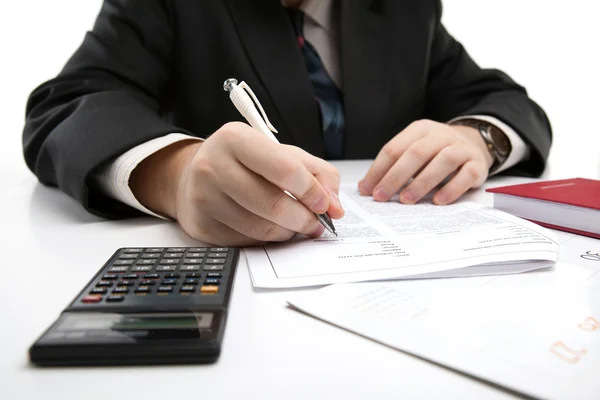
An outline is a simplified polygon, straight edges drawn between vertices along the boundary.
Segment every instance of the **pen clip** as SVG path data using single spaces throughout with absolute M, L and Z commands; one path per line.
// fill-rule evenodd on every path
M 251 88 L 244 82 L 246 81 L 242 81 L 238 86 L 244 90 L 249 94 L 253 101 L 257 106 L 266 124 L 269 129 L 270 130 L 275 133 L 279 132 L 273 127 L 268 118 L 261 104 L 258 100 Z

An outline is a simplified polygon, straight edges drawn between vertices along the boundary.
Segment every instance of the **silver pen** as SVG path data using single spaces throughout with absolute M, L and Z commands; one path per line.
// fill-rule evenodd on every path
M 231 100 L 236 108 L 254 129 L 263 134 L 275 142 L 280 143 L 273 133 L 277 133 L 277 131 L 270 123 L 262 106 L 249 86 L 243 80 L 239 85 L 237 79 L 231 78 L 225 81 L 222 88 L 228 93 Z M 315 214 L 318 220 L 325 228 L 329 232 L 337 236 L 335 228 L 331 219 L 327 213 L 322 214 Z M 293 195 L 286 191 L 286 193 L 295 199 Z

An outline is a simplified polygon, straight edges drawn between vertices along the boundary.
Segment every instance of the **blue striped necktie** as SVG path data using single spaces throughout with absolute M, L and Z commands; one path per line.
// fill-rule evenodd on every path
M 335 84 L 326 71 L 321 59 L 313 46 L 305 40 L 303 33 L 304 17 L 304 13 L 298 10 L 289 8 L 288 11 L 290 14 L 294 29 L 300 49 L 304 58 L 309 77 L 319 106 L 321 125 L 326 157 L 328 159 L 342 159 L 343 155 L 343 140 L 345 125 L 343 103 L 343 95 L 341 91 Z

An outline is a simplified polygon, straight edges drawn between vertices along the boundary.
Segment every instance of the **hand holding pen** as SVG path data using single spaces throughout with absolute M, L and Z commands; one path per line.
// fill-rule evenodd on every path
M 186 140 L 172 144 L 144 160 L 133 173 L 130 182 L 136 198 L 150 210 L 177 220 L 185 232 L 196 239 L 213 244 L 227 246 L 245 246 L 258 245 L 268 242 L 288 240 L 298 233 L 314 237 L 320 236 L 324 231 L 324 227 L 314 215 L 328 213 L 334 219 L 341 218 L 344 213 L 337 196 L 340 178 L 337 169 L 329 163 L 296 147 L 276 143 L 247 124 L 240 122 L 232 122 L 224 125 L 202 142 L 196 139 Z M 297 200 L 287 195 L 286 191 L 292 194 Z
M 277 133 L 276 129 L 271 124 L 262 106 L 248 85 L 244 82 L 238 85 L 238 80 L 231 78 L 225 81 L 223 86 L 225 91 L 230 92 L 230 98 L 237 109 L 246 119 L 252 127 L 276 143 L 280 143 L 273 133 Z M 337 235 L 334 225 L 329 215 L 326 213 L 315 213 L 316 217 L 326 230 L 333 234 Z M 286 194 L 297 200 L 292 194 L 286 191 Z

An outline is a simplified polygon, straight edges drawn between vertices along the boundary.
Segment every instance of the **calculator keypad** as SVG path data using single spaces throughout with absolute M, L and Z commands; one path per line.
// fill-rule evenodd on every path
M 111 303 L 119 303 L 125 301 L 127 297 L 168 296 L 203 296 L 215 296 L 226 288 L 221 288 L 224 279 L 232 279 L 229 275 L 230 264 L 234 257 L 228 257 L 236 249 L 222 248 L 130 248 L 122 249 L 103 270 L 97 279 L 87 290 L 80 299 L 80 303 L 95 304 L 106 302 Z

